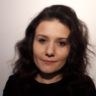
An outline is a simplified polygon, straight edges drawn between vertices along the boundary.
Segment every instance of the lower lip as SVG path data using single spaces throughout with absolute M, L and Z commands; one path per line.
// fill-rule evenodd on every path
M 52 64 L 56 62 L 57 61 L 47 61 L 43 60 L 44 63 L 47 64 Z

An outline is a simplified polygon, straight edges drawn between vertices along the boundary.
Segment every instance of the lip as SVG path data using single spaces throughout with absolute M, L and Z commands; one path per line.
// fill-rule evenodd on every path
M 48 63 L 48 64 L 57 62 L 58 61 L 50 60 L 42 60 L 43 62 Z

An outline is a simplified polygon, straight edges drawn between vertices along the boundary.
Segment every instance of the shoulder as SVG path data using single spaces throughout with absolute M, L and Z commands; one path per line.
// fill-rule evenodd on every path
M 76 80 L 78 84 L 79 84 L 85 87 L 90 87 L 95 88 L 94 82 L 93 81 L 91 77 L 87 75 L 80 75 L 76 78 L 78 79 Z
M 3 91 L 3 96 L 12 96 L 15 91 L 17 91 L 18 87 L 17 86 L 18 78 L 17 80 L 18 76 L 16 75 L 13 75 L 9 76 L 9 77 L 5 85 L 5 87 Z M 16 95 L 17 95 L 17 94 L 16 93 Z M 15 95 L 14 94 L 14 96 L 15 96 Z
M 78 94 L 78 96 L 96 96 L 94 95 L 92 94 L 96 94 L 96 91 L 94 83 L 92 79 L 87 75 L 77 74 L 79 75 L 75 74 L 71 74 L 68 78 L 69 78 L 68 88 L 70 89 L 73 94 Z
M 10 86 L 15 84 L 16 83 L 20 81 L 19 76 L 15 74 L 14 75 L 10 75 L 8 78 L 8 81 L 7 79 L 6 85 L 9 85 L 10 83 Z
M 21 85 L 20 86 L 30 82 L 31 81 L 29 77 L 22 77 L 17 74 L 12 74 L 14 75 L 10 75 L 6 83 L 6 87 L 7 85 L 14 86 L 16 85 L 17 86 Z
M 83 74 L 73 73 L 66 76 L 67 81 L 71 83 L 72 82 L 80 84 L 80 83 L 84 84 L 88 84 L 94 86 L 94 84 L 92 78 L 90 76 Z
M 28 77 L 29 78 L 25 77 L 20 77 L 19 75 L 15 74 L 10 76 L 9 77 L 6 83 L 5 87 L 3 91 L 3 96 L 25 96 L 20 94 L 22 94 L 26 92 L 27 92 L 27 90 L 31 87 L 29 86 L 31 82 L 31 79 Z
M 16 83 L 18 79 L 17 75 L 11 75 L 10 77 L 9 75 L 7 82 L 6 81 L 6 86 L 10 85 L 10 86 L 14 84 L 12 83 Z

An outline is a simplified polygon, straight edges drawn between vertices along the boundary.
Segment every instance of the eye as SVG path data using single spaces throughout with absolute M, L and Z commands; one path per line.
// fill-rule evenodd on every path
M 46 42 L 46 39 L 42 38 L 39 38 L 38 41 L 43 44 L 44 43 Z
M 60 41 L 58 42 L 59 46 L 63 47 L 67 45 L 67 42 L 65 41 Z

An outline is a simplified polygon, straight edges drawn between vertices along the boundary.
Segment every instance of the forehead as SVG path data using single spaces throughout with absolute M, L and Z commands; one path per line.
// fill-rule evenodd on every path
M 70 33 L 70 30 L 66 25 L 62 24 L 59 20 L 53 19 L 55 20 L 49 20 L 51 21 L 46 20 L 42 21 L 37 27 L 36 29 L 36 33 L 34 34 L 39 35 L 43 35 L 51 37 L 68 37 Z

